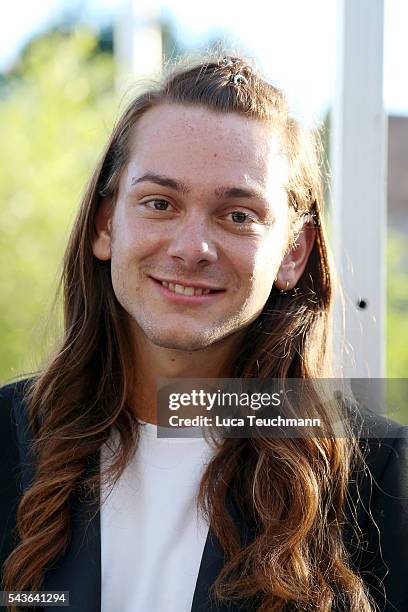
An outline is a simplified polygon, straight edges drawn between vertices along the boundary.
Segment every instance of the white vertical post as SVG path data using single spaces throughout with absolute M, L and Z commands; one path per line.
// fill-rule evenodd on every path
M 345 297 L 345 351 L 341 335 L 342 321 L 339 298 L 336 304 L 335 334 L 336 353 L 341 356 L 343 376 L 353 378 L 379 378 L 385 376 L 385 303 L 386 295 L 385 272 L 386 224 L 386 123 L 383 100 L 383 0 L 338 0 L 337 89 L 334 102 L 331 141 L 331 154 L 333 185 L 333 201 L 332 228 L 335 259 Z
M 115 56 L 118 68 L 117 85 L 120 92 L 125 92 L 136 84 L 151 79 L 160 78 L 162 66 L 162 43 L 160 17 L 161 13 L 161 0 L 124 0 L 115 29 L 114 40 Z

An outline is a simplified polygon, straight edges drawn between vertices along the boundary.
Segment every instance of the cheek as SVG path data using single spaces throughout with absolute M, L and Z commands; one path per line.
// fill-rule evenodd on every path
M 279 269 L 281 261 L 281 249 L 271 244 L 266 248 L 259 254 L 258 263 L 258 275 L 262 278 L 263 282 L 269 282 L 271 286 L 275 278 Z
M 118 263 L 125 264 L 125 263 L 139 260 L 154 254 L 162 241 L 163 237 L 156 227 L 152 224 L 141 223 L 140 220 L 125 219 L 118 220 L 115 226 L 112 234 L 113 238 L 112 243 L 112 264 Z
M 268 298 L 279 269 L 283 255 L 284 244 L 274 236 L 270 236 L 267 240 L 265 240 L 257 251 L 253 260 L 252 281 L 254 293 L 258 296 L 261 301 Z
M 255 240 L 253 243 L 248 243 L 237 252 L 233 262 L 239 281 L 240 292 L 236 294 L 241 300 L 244 299 L 247 305 L 251 308 L 258 307 L 262 300 L 266 301 L 270 291 L 274 278 L 272 279 L 270 255 L 268 249 Z M 268 284 L 270 286 L 268 291 Z

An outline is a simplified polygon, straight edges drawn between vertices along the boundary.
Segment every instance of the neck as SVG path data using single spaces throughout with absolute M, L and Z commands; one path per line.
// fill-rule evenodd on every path
M 135 357 L 137 366 L 136 371 L 136 383 L 134 387 L 133 402 L 135 416 L 145 422 L 157 424 L 157 379 L 162 378 L 170 379 L 185 378 L 195 378 L 199 379 L 212 378 L 229 378 L 232 374 L 233 359 L 236 354 L 242 339 L 240 334 L 236 334 L 203 349 L 194 351 L 184 351 L 165 348 L 154 345 L 145 338 L 137 341 Z

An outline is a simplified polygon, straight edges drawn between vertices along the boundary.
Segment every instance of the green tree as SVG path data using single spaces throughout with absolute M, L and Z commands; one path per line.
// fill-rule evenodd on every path
M 388 239 L 387 276 L 387 376 L 395 378 L 406 378 L 408 371 L 408 277 L 407 273 L 408 251 L 405 234 L 395 232 L 389 232 Z
M 0 200 L 2 211 L 0 242 L 1 263 L 0 268 L 0 335 L 2 347 L 0 358 L 0 383 L 4 382 L 21 373 L 36 369 L 48 350 L 52 339 L 45 335 L 61 260 L 70 227 L 86 182 L 110 130 L 114 118 L 115 106 L 113 89 L 114 65 L 112 54 L 101 51 L 97 35 L 87 30 L 78 30 L 71 33 L 52 32 L 33 41 L 24 51 L 20 65 L 2 79 L 0 97 L 0 123 L 2 131 L 2 146 L 0 150 Z

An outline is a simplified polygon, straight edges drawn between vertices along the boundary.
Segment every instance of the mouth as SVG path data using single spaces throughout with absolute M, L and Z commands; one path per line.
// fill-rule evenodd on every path
M 183 295 L 191 297 L 196 296 L 207 295 L 224 291 L 223 289 L 213 288 L 206 286 L 197 284 L 191 285 L 157 279 L 153 277 L 150 277 L 154 280 L 170 291 L 180 295 Z

